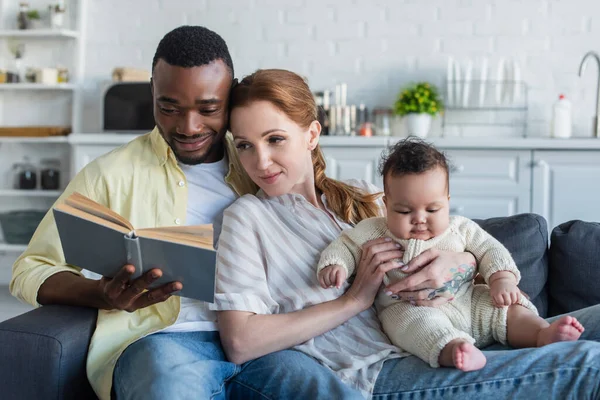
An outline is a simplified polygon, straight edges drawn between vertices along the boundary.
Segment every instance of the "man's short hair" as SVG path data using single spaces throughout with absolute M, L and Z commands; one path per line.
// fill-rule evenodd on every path
M 227 45 L 221 36 L 214 32 L 202 26 L 189 26 L 181 26 L 167 33 L 160 41 L 153 59 L 152 72 L 160 58 L 171 65 L 188 68 L 206 65 L 217 60 L 222 60 L 229 69 L 233 79 L 234 71 L 232 60 Z
M 438 168 L 442 168 L 446 173 L 448 189 L 449 189 L 449 163 L 444 153 L 440 151 L 430 144 L 421 139 L 414 137 L 409 137 L 399 141 L 389 149 L 387 154 L 382 159 L 379 166 L 379 171 L 383 179 L 385 190 L 386 186 L 386 177 L 391 176 L 400 176 L 408 174 L 420 174 Z

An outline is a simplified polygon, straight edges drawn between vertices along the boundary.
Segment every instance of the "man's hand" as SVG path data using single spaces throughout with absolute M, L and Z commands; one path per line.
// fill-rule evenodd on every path
M 416 271 L 411 275 L 390 285 L 385 288 L 386 294 L 398 299 L 410 302 L 415 305 L 432 307 L 444 304 L 452 299 L 462 284 L 473 279 L 475 272 L 475 259 L 472 254 L 429 249 L 411 260 L 403 271 L 408 273 Z
M 345 268 L 340 265 L 329 265 L 321 270 L 318 274 L 318 279 L 321 286 L 325 289 L 335 287 L 339 289 L 344 281 L 347 279 L 347 272 Z
M 132 312 L 166 300 L 175 292 L 181 290 L 183 286 L 180 282 L 172 282 L 144 292 L 151 284 L 162 276 L 162 271 L 158 269 L 150 270 L 140 277 L 132 281 L 130 279 L 132 275 L 135 271 L 135 267 L 131 265 L 125 265 L 113 279 L 103 277 L 99 282 L 100 287 L 103 299 L 106 304 L 106 309 L 117 309 Z
M 499 308 L 518 303 L 520 291 L 517 286 L 516 277 L 511 272 L 505 271 L 501 271 L 493 274 L 490 278 L 490 294 L 495 306 Z

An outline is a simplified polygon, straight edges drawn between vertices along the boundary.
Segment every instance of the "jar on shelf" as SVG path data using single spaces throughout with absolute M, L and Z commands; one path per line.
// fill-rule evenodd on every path
M 37 174 L 36 169 L 29 161 L 28 157 L 24 157 L 23 161 L 19 163 L 15 163 L 13 166 L 13 170 L 15 175 L 15 188 L 23 190 L 31 190 L 36 189 L 37 185 Z
M 393 110 L 390 108 L 377 108 L 373 110 L 373 116 L 375 128 L 375 134 L 379 136 L 391 136 L 391 121 L 393 117 Z
M 45 190 L 58 190 L 60 187 L 60 160 L 56 159 L 42 159 L 41 162 L 41 188 Z
M 60 83 L 67 83 L 69 80 L 69 76 L 68 69 L 66 68 L 62 68 L 62 67 L 57 69 L 57 82 Z
M 29 10 L 29 5 L 28 3 L 22 2 L 23 3 L 19 3 L 19 11 L 17 15 L 17 28 L 21 30 L 24 30 L 29 28 L 29 19 L 27 15 L 27 14 Z

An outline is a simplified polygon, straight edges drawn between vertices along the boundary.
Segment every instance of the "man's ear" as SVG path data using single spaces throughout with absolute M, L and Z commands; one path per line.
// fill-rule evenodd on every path
M 318 144 L 320 135 L 322 128 L 320 122 L 316 120 L 310 124 L 309 129 L 309 139 L 308 144 L 309 148 L 311 151 L 315 149 Z
M 384 204 L 386 207 L 387 209 L 387 196 L 386 198 L 385 193 L 382 197 L 382 200 Z

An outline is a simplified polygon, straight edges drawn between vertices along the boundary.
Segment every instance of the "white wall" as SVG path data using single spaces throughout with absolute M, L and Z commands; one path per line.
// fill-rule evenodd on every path
M 503 57 L 513 57 L 521 63 L 525 80 L 530 84 L 529 136 L 547 136 L 552 103 L 559 93 L 565 92 L 574 102 L 574 135 L 589 136 L 591 132 L 591 119 L 594 114 L 597 68 L 591 64 L 583 78 L 577 76 L 579 62 L 587 50 L 600 50 L 600 1 L 592 0 L 280 0 L 90 0 L 89 4 L 86 55 L 84 125 L 86 131 L 97 131 L 101 128 L 100 115 L 101 93 L 113 67 L 127 65 L 149 69 L 156 46 L 166 32 L 180 24 L 197 24 L 207 26 L 222 35 L 229 45 L 238 78 L 259 68 L 277 67 L 290 69 L 307 76 L 313 90 L 331 87 L 341 81 L 348 82 L 349 102 L 365 102 L 368 106 L 391 105 L 402 85 L 412 80 L 427 79 L 439 84 L 443 82 L 447 57 L 451 55 L 461 59 L 487 55 L 493 60 Z

